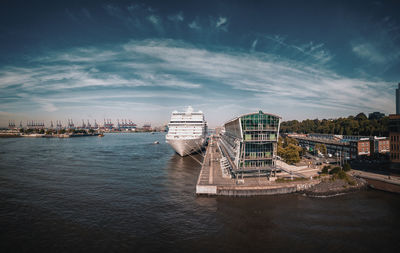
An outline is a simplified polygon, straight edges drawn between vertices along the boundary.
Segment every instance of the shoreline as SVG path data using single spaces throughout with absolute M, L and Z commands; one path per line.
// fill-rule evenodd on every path
M 338 179 L 326 178 L 322 179 L 320 183 L 313 186 L 301 192 L 307 196 L 312 197 L 328 197 L 341 195 L 358 191 L 365 189 L 369 186 L 366 180 L 348 175 L 349 179 L 348 180 L 342 179 Z

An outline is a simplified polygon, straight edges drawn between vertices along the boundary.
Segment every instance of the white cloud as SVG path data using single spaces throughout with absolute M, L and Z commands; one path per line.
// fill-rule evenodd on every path
M 219 17 L 216 23 L 216 26 L 217 28 L 223 26 L 221 25 L 225 25 L 227 22 L 227 18 L 225 17 Z
M 251 51 L 254 51 L 257 45 L 258 41 L 257 39 L 255 40 L 254 40 L 251 46 Z
M 250 55 L 243 53 L 231 53 L 213 52 L 200 49 L 171 46 L 166 42 L 161 42 L 150 46 L 134 43 L 134 47 L 129 44 L 127 49 L 161 59 L 163 63 L 162 67 L 168 69 L 172 68 L 218 83 L 225 84 L 239 90 L 254 92 L 260 96 L 271 97 L 280 97 L 282 102 L 286 100 L 302 100 L 309 104 L 320 106 L 333 110 L 339 105 L 344 106 L 346 110 L 365 109 L 386 111 L 392 107 L 390 99 L 391 94 L 384 92 L 379 96 L 375 96 L 377 86 L 387 90 L 392 84 L 384 82 L 372 82 L 368 80 L 353 79 L 340 76 L 329 70 L 310 67 L 307 63 L 287 61 L 282 59 L 277 61 L 275 57 L 261 53 Z
M 174 15 L 170 15 L 169 14 L 168 19 L 175 22 L 182 22 L 184 19 L 182 12 L 180 12 Z
M 158 16 L 154 15 L 149 15 L 147 18 L 149 21 L 155 25 L 159 25 L 160 23 L 160 18 Z
M 195 30 L 200 30 L 201 28 L 199 24 L 195 21 L 192 21 L 192 22 L 188 24 L 188 27 Z
M 356 55 L 373 63 L 377 63 L 379 64 L 387 62 L 387 58 L 382 54 L 372 45 L 368 43 L 364 43 L 362 44 L 356 44 L 352 46 L 352 50 Z
M 315 45 L 312 41 L 308 43 L 301 45 L 297 45 L 287 42 L 287 38 L 283 36 L 279 35 L 269 36 L 271 35 L 263 35 L 262 37 L 265 39 L 272 41 L 283 48 L 290 49 L 294 52 L 300 53 L 305 56 L 310 57 L 322 64 L 328 63 L 333 57 L 328 50 L 325 49 L 323 43 L 317 44 Z
M 31 67 L 8 66 L 0 68 L 0 94 L 11 94 L 14 99 L 0 101 L 0 111 L 28 111 L 38 107 L 47 112 L 62 112 L 71 107 L 77 108 L 84 103 L 86 108 L 98 108 L 103 105 L 106 98 L 108 107 L 126 110 L 135 103 L 152 108 L 167 108 L 167 104 L 172 107 L 191 99 L 196 103 L 210 109 L 211 115 L 220 112 L 211 110 L 222 106 L 226 103 L 240 103 L 240 107 L 230 107 L 233 113 L 240 113 L 255 107 L 279 114 L 290 113 L 284 110 L 296 111 L 300 117 L 307 111 L 313 110 L 331 115 L 339 111 L 346 115 L 361 111 L 381 111 L 389 114 L 393 109 L 391 88 L 394 84 L 374 79 L 350 78 L 339 75 L 320 64 L 311 64 L 307 61 L 296 61 L 257 51 L 248 52 L 242 51 L 234 51 L 230 48 L 215 51 L 195 47 L 182 41 L 166 40 L 135 41 L 109 48 L 103 52 L 98 48 L 79 48 L 33 60 Z M 315 53 L 323 49 L 323 45 L 309 43 L 298 47 L 298 52 Z M 252 48 L 258 47 L 259 39 L 253 41 Z M 282 43 L 282 38 L 274 38 Z

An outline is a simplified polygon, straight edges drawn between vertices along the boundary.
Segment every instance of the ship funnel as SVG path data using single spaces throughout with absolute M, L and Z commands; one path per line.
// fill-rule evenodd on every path
M 193 112 L 193 108 L 190 106 L 189 105 L 186 111 L 186 113 L 190 114 L 191 113 Z

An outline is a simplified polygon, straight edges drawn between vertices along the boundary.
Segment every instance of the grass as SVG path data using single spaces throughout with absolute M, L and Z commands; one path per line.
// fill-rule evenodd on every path
M 293 182 L 300 181 L 304 181 L 309 179 L 307 178 L 295 178 L 291 179 L 285 178 L 279 178 L 274 182 L 280 183 Z
M 337 179 L 345 180 L 348 184 L 349 185 L 353 186 L 356 185 L 356 181 L 346 173 L 344 169 L 343 171 L 340 167 L 335 167 L 329 171 L 329 174 L 332 176 L 328 179 L 331 181 L 335 181 Z

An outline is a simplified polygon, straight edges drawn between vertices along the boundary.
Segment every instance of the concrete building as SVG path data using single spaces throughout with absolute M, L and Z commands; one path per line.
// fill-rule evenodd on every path
M 396 90 L 396 114 L 399 115 L 400 113 L 400 83 L 398 83 L 398 88 Z
M 311 133 L 307 135 L 307 137 L 319 139 L 324 139 L 328 140 L 337 141 L 341 139 L 342 139 L 342 135 L 325 134 L 313 133 Z
M 378 120 L 386 116 L 384 115 L 386 114 L 379 112 L 372 112 L 374 113 L 370 113 L 368 117 L 368 119 L 373 120 L 375 119 Z
M 400 83 L 398 83 L 398 87 L 396 90 L 396 114 L 390 114 L 389 117 L 389 131 L 390 151 L 390 159 L 396 169 L 400 169 Z
M 390 115 L 389 116 L 389 131 L 390 151 L 390 158 L 393 163 L 400 163 L 400 115 L 398 114 L 392 114 Z M 396 96 L 397 98 L 397 94 L 396 92 Z
M 389 152 L 389 139 L 386 137 L 375 137 L 336 135 L 331 135 L 331 137 L 326 134 L 322 135 L 318 134 L 309 134 L 305 136 L 296 134 L 289 134 L 288 136 L 296 139 L 301 147 L 305 148 L 311 152 L 315 150 L 315 144 L 324 144 L 327 148 L 327 153 L 337 157 L 340 153 L 344 158 L 351 159 L 355 159 L 360 158 L 364 156 L 370 156 L 375 153 L 379 153 L 383 154 Z
M 327 153 L 332 155 L 335 156 L 341 156 L 345 158 L 351 159 L 356 158 L 356 152 L 357 148 L 355 147 L 349 146 L 351 145 L 347 142 L 345 143 L 334 140 L 326 139 L 320 139 L 311 137 L 292 137 L 294 138 L 298 141 L 300 146 L 312 152 L 316 150 L 315 149 L 316 144 L 323 144 L 325 145 L 327 149 Z
M 229 121 L 224 124 L 224 129 L 221 133 L 219 144 L 224 155 L 226 157 L 230 160 L 233 165 L 231 172 L 236 175 L 250 175 L 253 173 L 269 173 L 274 170 L 276 165 L 277 143 L 278 139 L 281 116 L 260 112 L 242 115 Z

